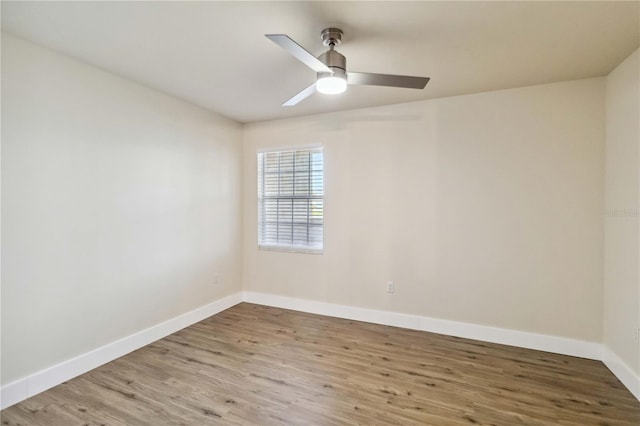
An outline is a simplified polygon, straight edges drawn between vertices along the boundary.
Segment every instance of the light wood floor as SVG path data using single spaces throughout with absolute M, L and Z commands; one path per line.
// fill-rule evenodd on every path
M 2 424 L 7 425 L 281 425 L 521 425 L 640 425 L 640 404 L 600 362 L 391 327 L 338 319 L 243 303 L 1 412 Z

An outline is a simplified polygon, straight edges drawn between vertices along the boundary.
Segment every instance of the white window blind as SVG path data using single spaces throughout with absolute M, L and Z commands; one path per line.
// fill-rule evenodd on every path
M 323 202 L 324 192 L 323 169 L 323 148 L 312 148 L 275 151 L 258 153 L 258 244 L 260 248 L 289 250 L 311 252 L 323 252 Z

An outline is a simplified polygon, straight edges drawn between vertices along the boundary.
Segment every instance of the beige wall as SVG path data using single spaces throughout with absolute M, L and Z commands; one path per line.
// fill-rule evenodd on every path
M 199 108 L 2 33 L 2 383 L 5 384 L 208 303 L 241 289 L 241 126 Z M 220 273 L 220 284 L 214 285 L 213 276 Z
M 243 289 L 353 306 L 392 311 L 600 342 L 602 334 L 604 96 L 604 78 L 598 78 L 391 106 L 246 125 L 244 133 L 244 252 Z M 326 215 L 324 255 L 312 255 L 258 250 L 256 238 L 256 150 L 265 148 L 321 143 L 325 148 Z M 388 279 L 396 282 L 396 294 L 384 292 Z
M 639 243 L 640 231 L 638 214 L 640 206 L 640 171 L 639 167 L 640 155 L 640 99 L 640 52 L 636 51 L 606 77 L 606 119 L 605 242 L 604 317 L 604 344 L 636 373 L 640 375 L 640 344 L 637 339 L 637 330 L 640 326 L 640 256 Z

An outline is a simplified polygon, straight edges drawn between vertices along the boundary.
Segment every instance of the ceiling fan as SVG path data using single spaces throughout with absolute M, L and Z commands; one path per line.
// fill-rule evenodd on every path
M 345 91 L 348 84 L 355 85 L 367 85 L 384 86 L 419 89 L 423 89 L 429 81 L 429 77 L 420 77 L 397 75 L 351 72 L 347 72 L 346 58 L 335 50 L 335 46 L 341 44 L 343 32 L 337 28 L 326 28 L 320 33 L 324 45 L 330 49 L 316 58 L 301 46 L 285 34 L 265 34 L 267 38 L 280 46 L 317 73 L 317 80 L 312 84 L 285 102 L 282 106 L 293 106 L 305 99 L 316 92 L 328 94 L 337 94 Z

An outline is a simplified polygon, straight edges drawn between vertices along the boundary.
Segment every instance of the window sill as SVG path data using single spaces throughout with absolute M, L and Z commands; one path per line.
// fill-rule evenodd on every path
M 300 246 L 288 246 L 262 245 L 258 245 L 259 250 L 272 251 L 288 252 L 293 253 L 312 254 L 323 255 L 323 248 L 315 248 Z

